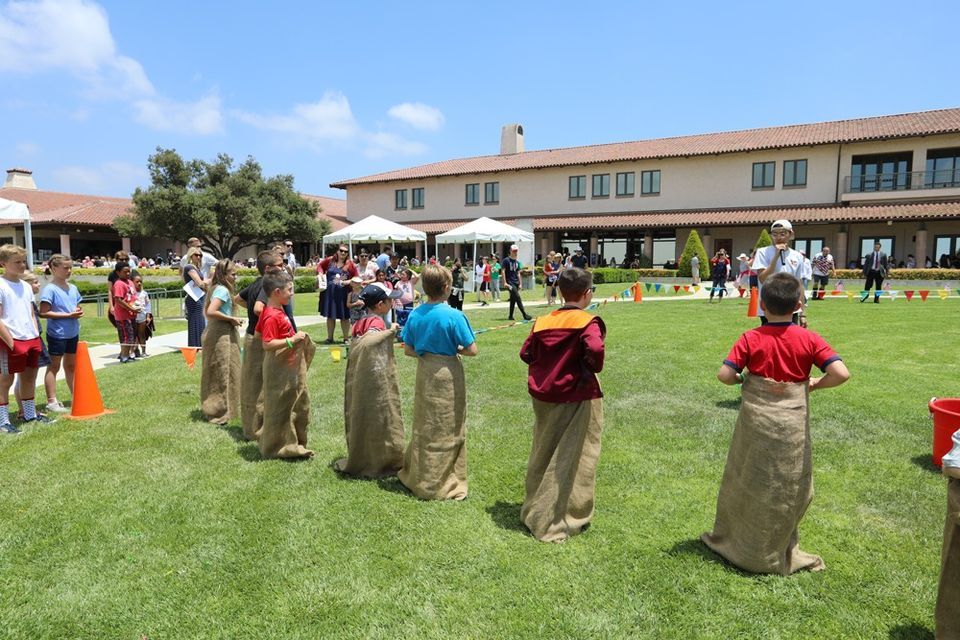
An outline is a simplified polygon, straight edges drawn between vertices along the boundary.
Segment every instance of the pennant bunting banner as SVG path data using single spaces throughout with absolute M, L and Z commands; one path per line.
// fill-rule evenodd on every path
M 673 288 L 675 293 L 679 292 L 680 286 L 681 285 L 673 285 Z
M 903 292 L 906 297 L 907 301 L 911 300 L 914 294 L 914 290 L 908 290 Z
M 647 282 L 649 283 L 645 283 L 645 287 L 647 292 L 651 292 L 650 291 L 653 285 L 652 284 L 652 283 Z
M 656 283 L 654 284 L 655 292 L 659 293 L 662 285 L 660 283 Z
M 941 300 L 945 300 L 949 295 L 949 291 L 945 290 L 940 290 L 939 289 L 938 294 Z
M 929 290 L 919 290 L 918 292 L 921 298 L 921 300 L 925 302 L 929 294 Z
M 686 293 L 689 293 L 690 291 L 690 286 L 688 285 L 684 285 L 683 288 Z

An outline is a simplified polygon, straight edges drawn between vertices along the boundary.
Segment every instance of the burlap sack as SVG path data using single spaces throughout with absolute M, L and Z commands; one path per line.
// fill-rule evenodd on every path
M 532 398 L 535 418 L 532 448 L 528 462 L 525 489 L 525 499 L 521 509 L 521 519 L 537 540 L 555 542 L 578 534 L 591 519 L 594 511 L 595 482 L 603 422 L 602 399 L 563 404 L 545 402 Z
M 263 370 L 263 360 L 264 354 L 261 337 L 257 335 L 246 334 L 244 340 L 244 348 L 241 375 L 241 422 L 244 438 L 248 440 L 256 440 L 262 427 L 263 421 L 263 397 L 262 392 Z
M 781 383 L 748 375 L 742 387 L 742 403 L 729 450 L 717 503 L 716 521 L 712 532 L 700 536 L 707 546 L 736 566 L 749 572 L 788 575 L 800 569 L 820 570 L 824 568 L 822 558 L 799 550 L 797 527 L 813 497 L 811 445 L 808 418 L 808 383 Z
M 937 640 L 960 640 L 960 479 L 949 479 L 947 493 L 947 512 L 942 550 L 940 581 L 935 615 Z
M 208 323 L 202 337 L 201 409 L 209 423 L 223 424 L 240 415 L 241 369 L 239 339 L 236 329 L 230 322 L 214 319 Z
M 403 461 L 404 436 L 399 385 L 394 352 L 396 330 L 369 332 L 352 343 L 346 368 L 344 405 L 347 457 L 337 461 L 333 467 L 339 472 L 361 477 L 378 478 L 393 475 L 401 468 Z
M 417 496 L 426 500 L 463 499 L 468 494 L 465 438 L 466 396 L 464 370 L 459 356 L 448 356 L 426 354 L 418 358 L 411 442 L 404 452 L 403 467 L 397 474 L 402 483 Z
M 315 347 L 308 337 L 295 351 L 283 350 L 278 353 L 265 352 L 263 360 L 263 424 L 258 441 L 261 454 L 263 458 L 294 458 L 312 456 L 313 452 L 306 448 L 308 426 L 310 418 L 310 402 L 306 386 L 306 374 L 315 353 Z

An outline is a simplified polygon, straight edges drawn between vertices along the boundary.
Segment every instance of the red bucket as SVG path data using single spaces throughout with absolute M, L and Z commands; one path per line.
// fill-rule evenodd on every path
M 933 422 L 933 464 L 938 467 L 942 467 L 942 457 L 951 451 L 953 434 L 960 429 L 960 398 L 932 398 L 928 404 Z

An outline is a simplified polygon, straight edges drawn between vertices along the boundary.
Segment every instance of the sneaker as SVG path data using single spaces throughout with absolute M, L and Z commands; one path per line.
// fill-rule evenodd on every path
M 10 422 L 0 425 L 0 433 L 15 435 L 22 434 L 21 430 L 14 426 Z
M 57 422 L 57 420 L 49 417 L 45 414 L 37 413 L 36 417 L 30 420 L 25 420 L 25 423 L 33 422 L 39 424 L 52 424 Z
M 526 315 L 522 318 L 524 318 L 524 321 L 530 321 L 532 320 L 532 316 L 528 315 Z
M 66 413 L 70 411 L 70 410 L 57 400 L 52 401 L 54 402 L 47 402 L 46 406 L 46 410 L 50 412 L 61 413 Z

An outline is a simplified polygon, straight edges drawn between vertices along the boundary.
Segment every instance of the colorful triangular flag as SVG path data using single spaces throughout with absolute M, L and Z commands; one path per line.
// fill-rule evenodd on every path
M 888 291 L 891 301 L 895 300 L 900 291 L 896 290 L 892 290 L 892 289 Z
M 680 285 L 673 285 L 674 292 L 677 293 L 680 289 Z
M 914 295 L 914 291 L 912 290 L 906 290 L 908 291 L 904 291 L 904 295 L 905 295 L 908 301 L 910 301 Z
M 941 300 L 945 300 L 949 295 L 949 291 L 947 290 L 940 290 L 939 289 L 938 294 Z
M 925 302 L 929 294 L 929 290 L 919 290 L 918 292 L 921 298 L 921 300 Z
M 684 285 L 683 288 L 686 294 L 690 292 L 690 286 L 688 285 Z
M 656 294 L 657 293 L 659 293 L 661 288 L 661 284 L 659 283 L 655 283 L 654 285 Z
M 698 293 L 701 288 L 699 285 L 694 285 L 693 287 L 694 293 Z
M 646 291 L 649 293 L 652 287 L 652 283 L 647 282 L 646 284 L 645 282 Z

